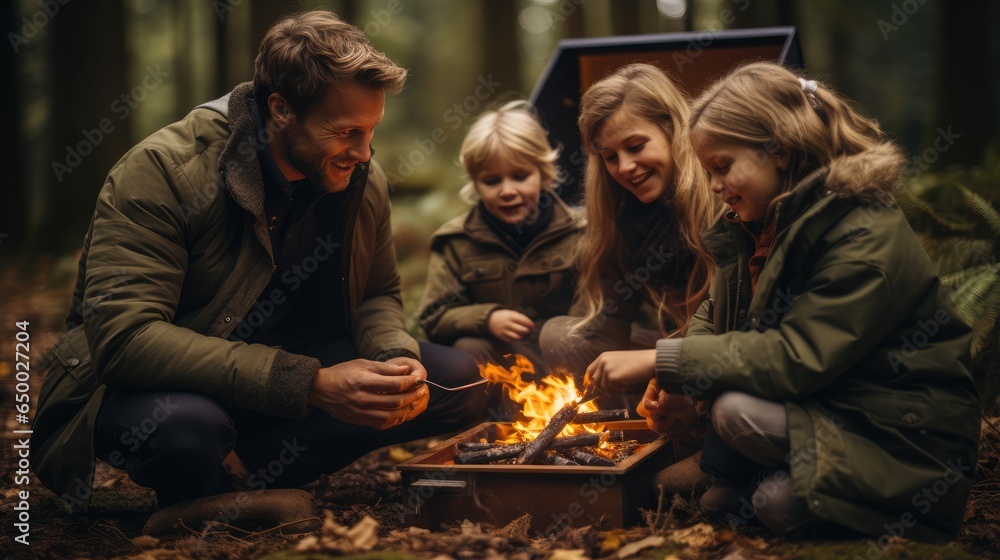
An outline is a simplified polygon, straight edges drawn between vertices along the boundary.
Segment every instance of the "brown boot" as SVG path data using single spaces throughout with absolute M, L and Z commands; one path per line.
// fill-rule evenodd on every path
M 673 464 L 657 473 L 653 479 L 653 487 L 656 492 L 661 491 L 668 495 L 676 493 L 686 497 L 702 492 L 708 487 L 711 481 L 711 477 L 700 470 L 701 450 L 697 453 Z
M 712 484 L 701 497 L 701 506 L 708 518 L 717 519 L 722 518 L 732 512 L 739 510 L 743 500 L 752 492 L 752 488 L 745 484 L 738 484 L 716 477 L 712 477 Z
M 221 530 L 233 528 L 245 531 L 259 531 L 282 526 L 283 533 L 300 533 L 312 531 L 321 525 L 312 493 L 297 489 L 276 489 L 272 490 L 245 490 L 183 501 L 161 509 L 152 515 L 143 528 L 143 534 L 157 536 L 203 530 L 206 525 L 213 523 Z

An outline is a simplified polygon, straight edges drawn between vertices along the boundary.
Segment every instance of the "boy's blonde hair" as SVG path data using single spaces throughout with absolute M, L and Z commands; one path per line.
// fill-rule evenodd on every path
M 691 108 L 691 134 L 698 143 L 735 142 L 756 148 L 763 159 L 772 154 L 788 169 L 782 175 L 780 191 L 786 193 L 808 173 L 831 162 L 837 156 L 855 154 L 872 148 L 881 142 L 884 136 L 877 122 L 863 116 L 846 100 L 822 83 L 811 80 L 776 63 L 758 62 L 742 66 L 716 82 L 702 94 Z
M 507 103 L 497 109 L 488 111 L 481 115 L 470 128 L 461 147 L 459 160 L 470 180 L 459 190 L 461 198 L 471 204 L 477 203 L 480 198 L 475 188 L 476 177 L 489 163 L 502 160 L 539 168 L 542 187 L 550 186 L 558 177 L 558 169 L 555 163 L 559 156 L 559 149 L 550 146 L 547 133 L 538 120 L 531 104 L 523 99 Z
M 627 273 L 626 257 L 629 251 L 617 222 L 627 196 L 632 196 L 611 177 L 598 151 L 596 132 L 600 125 L 619 111 L 654 124 L 664 130 L 674 161 L 673 184 L 668 186 L 665 194 L 674 210 L 679 238 L 674 245 L 686 248 L 694 258 L 694 269 L 682 273 L 689 278 L 683 294 L 656 293 L 647 283 L 647 293 L 674 321 L 676 329 L 667 334 L 671 336 L 683 334 L 694 312 L 707 295 L 713 270 L 712 262 L 701 240 L 701 232 L 711 226 L 717 217 L 718 206 L 707 185 L 706 178 L 687 138 L 688 98 L 661 69 L 648 64 L 630 64 L 592 85 L 583 96 L 578 122 L 582 146 L 586 154 L 585 193 L 588 228 L 582 240 L 579 256 L 580 278 L 578 293 L 587 310 L 584 319 L 573 328 L 576 333 L 601 314 L 605 304 L 604 285 L 614 275 L 621 277 Z

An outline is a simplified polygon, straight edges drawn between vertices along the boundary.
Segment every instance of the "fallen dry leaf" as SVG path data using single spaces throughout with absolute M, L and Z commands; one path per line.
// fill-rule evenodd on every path
M 296 547 L 296 551 L 308 551 L 312 552 L 331 551 L 342 553 L 366 552 L 372 550 L 378 542 L 377 530 L 379 525 L 375 519 L 367 515 L 351 528 L 340 525 L 333 520 L 333 514 L 327 510 L 325 519 L 320 536 L 311 535 L 301 540 Z
M 549 560 L 591 560 L 589 556 L 585 555 L 583 549 L 557 549 L 553 551 L 551 556 L 549 556 Z
M 624 531 L 620 529 L 607 531 L 601 544 L 600 552 L 605 555 L 609 554 L 621 548 L 625 544 L 625 540 L 623 537 Z
M 632 556 L 645 549 L 661 546 L 665 541 L 664 537 L 657 535 L 653 535 L 640 540 L 626 545 L 619 549 L 615 557 L 621 559 Z
M 390 461 L 398 464 L 413 458 L 414 454 L 411 452 L 399 446 L 394 446 L 389 449 L 388 454 Z
M 146 535 L 141 535 L 129 540 L 135 546 L 141 549 L 152 549 L 158 546 L 161 541 L 157 538 L 152 536 Z
M 701 549 L 715 546 L 717 542 L 715 531 L 712 526 L 705 523 L 700 523 L 695 525 L 677 530 L 668 536 L 671 541 L 688 546 Z

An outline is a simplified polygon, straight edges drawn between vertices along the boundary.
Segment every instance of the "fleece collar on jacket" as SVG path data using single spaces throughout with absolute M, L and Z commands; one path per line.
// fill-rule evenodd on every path
M 264 203 L 265 198 L 263 177 L 257 152 L 261 142 L 267 139 L 263 132 L 258 134 L 252 111 L 257 110 L 252 98 L 252 82 L 240 83 L 228 96 L 228 104 L 224 112 L 219 105 L 225 98 L 208 103 L 203 106 L 217 111 L 228 117 L 231 134 L 219 161 L 220 172 L 224 175 L 230 194 L 239 205 L 254 216 L 256 221 L 254 228 L 260 241 L 269 253 L 273 255 L 270 238 L 267 234 Z M 358 164 L 347 188 L 345 231 L 345 246 L 349 245 L 351 229 L 367 182 L 369 161 Z
M 862 205 L 887 205 L 892 203 L 894 191 L 898 189 L 905 159 L 902 153 L 894 144 L 882 143 L 857 154 L 838 156 L 829 165 L 815 170 L 800 181 L 771 208 L 778 220 L 777 229 L 779 234 L 798 218 L 820 216 L 827 203 L 815 206 L 825 200 L 847 199 Z M 752 241 L 730 212 L 702 234 L 703 240 L 716 262 L 720 266 L 736 257 L 741 251 L 752 250 Z
M 505 247 L 503 243 L 479 215 L 479 207 L 477 203 L 467 214 L 452 219 L 441 226 L 432 236 L 435 241 L 451 235 L 465 235 L 479 242 L 490 243 Z M 554 203 L 552 220 L 547 229 L 536 237 L 529 246 L 530 247 L 543 240 L 553 236 L 575 228 L 583 228 L 582 218 L 573 210 L 551 189 L 545 189 L 551 196 Z

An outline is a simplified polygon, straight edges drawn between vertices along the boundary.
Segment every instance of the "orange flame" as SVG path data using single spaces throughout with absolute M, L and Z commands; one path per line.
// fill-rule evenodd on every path
M 514 433 L 504 441 L 511 443 L 533 440 L 559 410 L 581 397 L 581 393 L 577 388 L 573 377 L 563 370 L 551 373 L 542 379 L 540 383 L 528 381 L 524 378 L 536 372 L 531 361 L 521 355 L 516 355 L 514 364 L 510 369 L 494 364 L 479 365 L 481 376 L 493 382 L 502 384 L 505 392 L 513 401 L 521 405 L 521 410 L 513 423 Z M 598 432 L 601 426 L 570 424 L 563 429 L 558 436 L 565 436 L 588 432 Z M 579 412 L 597 411 L 597 407 L 592 401 L 580 406 Z

